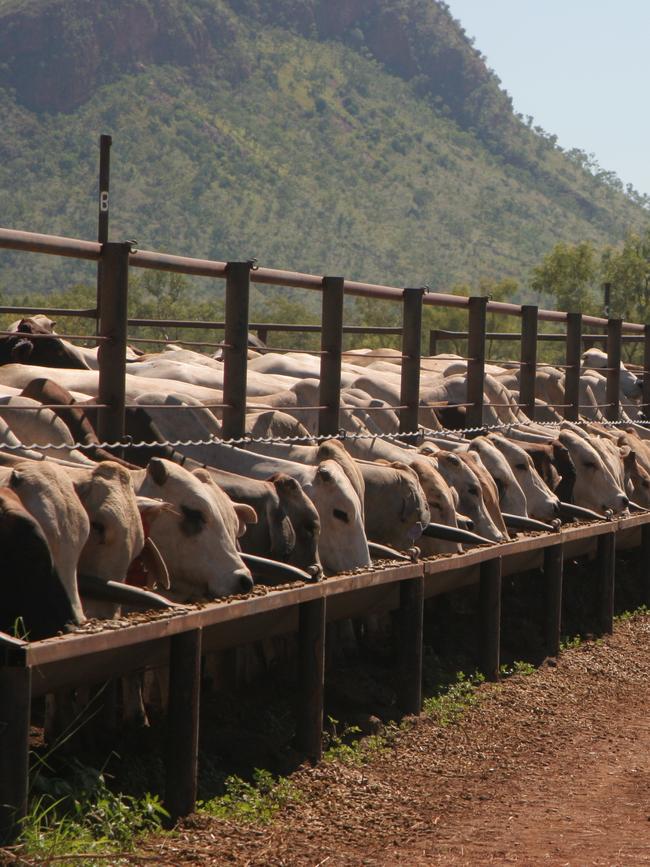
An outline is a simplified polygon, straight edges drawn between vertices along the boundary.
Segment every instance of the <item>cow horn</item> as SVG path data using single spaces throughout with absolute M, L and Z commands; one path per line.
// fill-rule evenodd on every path
M 284 583 L 292 581 L 312 582 L 318 579 L 308 572 L 291 565 L 264 557 L 259 556 L 247 553 L 240 553 L 239 555 L 252 572 L 254 577 L 260 579 L 264 579 L 275 584 Z
M 378 543 L 368 541 L 369 552 L 372 559 L 380 559 L 401 560 L 409 562 L 413 562 L 411 557 L 392 548 Z
M 573 504 L 560 501 L 560 517 L 564 520 L 572 520 L 572 519 L 589 521 L 598 520 L 606 520 L 606 516 L 601 515 L 589 509 L 577 506 Z
M 423 535 L 432 538 L 471 545 L 488 544 L 492 545 L 497 543 L 467 530 L 436 523 L 430 523 L 423 529 Z
M 555 531 L 557 528 L 550 524 L 542 522 L 532 518 L 514 515 L 507 513 L 501 513 L 507 527 L 517 530 L 551 531 Z
M 106 581 L 91 575 L 78 575 L 78 587 L 81 594 L 86 597 L 98 601 L 112 602 L 116 604 L 122 604 L 146 610 L 155 609 L 164 609 L 177 607 L 174 603 L 157 594 L 133 586 L 110 580 Z

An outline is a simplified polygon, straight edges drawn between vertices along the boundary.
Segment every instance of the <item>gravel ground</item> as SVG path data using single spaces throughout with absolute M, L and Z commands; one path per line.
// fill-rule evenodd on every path
M 302 767 L 291 778 L 303 793 L 302 801 L 283 808 L 270 825 L 256 826 L 219 820 L 198 814 L 185 821 L 172 836 L 151 839 L 140 853 L 151 863 L 183 865 L 248 865 L 252 867 L 373 865 L 479 865 L 488 864 L 551 865 L 650 865 L 650 721 L 647 713 L 650 697 L 650 617 L 639 616 L 617 624 L 614 635 L 565 651 L 558 666 L 551 660 L 530 675 L 515 675 L 500 684 L 480 686 L 478 703 L 468 709 L 460 722 L 444 727 L 422 716 L 387 749 L 376 752 L 364 766 L 326 762 L 315 768 Z

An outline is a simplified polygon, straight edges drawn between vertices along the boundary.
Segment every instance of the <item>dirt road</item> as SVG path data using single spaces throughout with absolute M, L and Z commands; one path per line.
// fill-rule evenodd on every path
M 160 857 L 180 864 L 335 867 L 346 865 L 474 865 L 495 864 L 639 867 L 650 860 L 650 616 L 618 624 L 613 636 L 565 651 L 558 666 L 548 664 L 529 675 L 515 675 L 499 685 L 481 685 L 479 702 L 465 713 L 460 722 L 443 727 L 423 716 L 388 749 L 375 754 L 362 766 L 334 762 L 299 771 L 293 778 L 304 794 L 302 802 L 285 807 L 270 826 L 248 827 L 199 816 L 188 821 L 177 838 L 153 847 Z

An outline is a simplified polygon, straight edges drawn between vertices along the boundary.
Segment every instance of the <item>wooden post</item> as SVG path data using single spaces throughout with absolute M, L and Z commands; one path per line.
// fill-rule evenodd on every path
M 222 431 L 224 439 L 241 438 L 245 432 L 248 347 L 248 328 L 251 261 L 246 262 L 228 262 L 226 268 L 225 347 L 223 351 L 224 369 L 223 403 L 224 403 Z
M 174 635 L 170 638 L 169 691 L 165 796 L 165 805 L 173 821 L 192 812 L 196 805 L 197 783 L 200 698 L 200 668 L 202 632 L 200 628 Z
M 486 318 L 488 297 L 469 297 L 468 347 L 467 378 L 467 402 L 471 405 L 467 408 L 466 419 L 466 427 L 475 428 L 483 426 L 483 414 L 485 362 L 485 344 Z
M 324 277 L 322 293 L 322 320 L 319 405 L 326 408 L 319 410 L 318 424 L 320 435 L 337 435 L 339 430 L 339 416 L 341 381 L 341 356 L 343 341 L 343 321 L 344 279 L 340 277 Z
M 429 343 L 428 352 L 429 356 L 435 356 L 438 350 L 437 346 L 438 340 L 438 329 L 431 329 L 429 333 Z
M 606 386 L 606 405 L 604 413 L 606 419 L 610 421 L 618 421 L 620 416 L 620 375 L 622 332 L 622 319 L 609 319 L 607 327 L 607 363 Z
M 403 434 L 418 431 L 422 325 L 422 309 L 424 289 L 420 288 L 405 288 L 403 292 L 403 322 L 400 403 L 405 408 L 399 410 L 399 432 Z M 406 438 L 411 443 L 415 438 Z
M 0 665 L 0 845 L 10 844 L 16 840 L 20 832 L 20 822 L 27 815 L 28 800 L 28 766 L 31 693 L 31 668 Z
M 641 544 L 639 552 L 640 559 L 639 563 L 640 573 L 640 583 L 642 598 L 642 604 L 650 607 L 650 524 L 644 524 L 641 528 Z
M 596 561 L 598 573 L 597 582 L 597 610 L 598 630 L 603 633 L 611 634 L 613 630 L 614 602 L 615 588 L 615 536 L 614 531 L 598 536 Z
M 400 582 L 399 634 L 399 652 L 400 674 L 399 703 L 403 714 L 415 715 L 420 714 L 422 703 L 423 627 L 424 597 L 424 575 Z
M 521 323 L 520 376 L 519 402 L 523 411 L 530 420 L 534 420 L 535 414 L 536 370 L 537 354 L 538 308 L 534 305 L 525 305 L 521 307 L 522 313 Z
M 299 685 L 296 742 L 297 749 L 315 763 L 322 758 L 322 740 L 324 705 L 325 628 L 325 598 L 318 598 L 314 600 L 300 603 L 299 610 Z
M 582 313 L 568 313 L 566 327 L 566 357 L 565 384 L 565 399 L 564 418 L 571 421 L 579 421 L 580 388 L 581 341 L 582 337 Z
M 547 656 L 556 657 L 560 651 L 563 581 L 563 544 L 559 543 L 544 549 L 543 569 L 545 598 L 544 621 L 544 631 Z
M 126 365 L 128 284 L 129 257 L 131 249 L 130 243 L 116 243 L 108 242 L 102 245 L 98 318 L 98 334 L 109 339 L 99 344 L 98 355 L 99 374 L 98 393 L 98 402 L 108 406 L 98 410 L 98 436 L 101 441 L 118 442 L 123 439 L 125 419 L 125 387 Z
M 481 564 L 480 571 L 479 621 L 479 665 L 487 680 L 494 681 L 499 679 L 500 655 L 501 588 L 501 557 L 497 557 Z

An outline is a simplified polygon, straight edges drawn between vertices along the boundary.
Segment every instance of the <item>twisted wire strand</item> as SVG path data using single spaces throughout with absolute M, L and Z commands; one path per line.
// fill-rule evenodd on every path
M 341 430 L 335 435 L 318 435 L 254 437 L 250 436 L 224 439 L 214 435 L 208 438 L 195 440 L 134 441 L 129 435 L 118 441 L 107 441 L 95 443 L 75 443 L 19 444 L 0 443 L 0 451 L 39 450 L 59 450 L 64 451 L 72 449 L 89 450 L 99 448 L 107 450 L 126 447 L 141 448 L 160 446 L 175 448 L 189 446 L 202 446 L 219 445 L 234 446 L 257 444 L 295 444 L 335 439 L 340 441 L 351 440 L 384 440 L 400 442 L 405 439 L 437 437 L 453 435 L 458 438 L 465 434 L 477 434 L 489 431 L 505 430 L 524 427 L 558 427 L 562 422 L 552 421 L 528 421 L 504 422 L 460 429 L 433 429 L 421 426 L 415 431 L 392 433 L 351 432 Z M 617 420 L 598 422 L 600 424 L 613 427 L 633 424 L 644 427 L 650 426 L 650 420 Z M 592 424 L 593 420 L 579 420 L 571 424 L 583 425 Z

